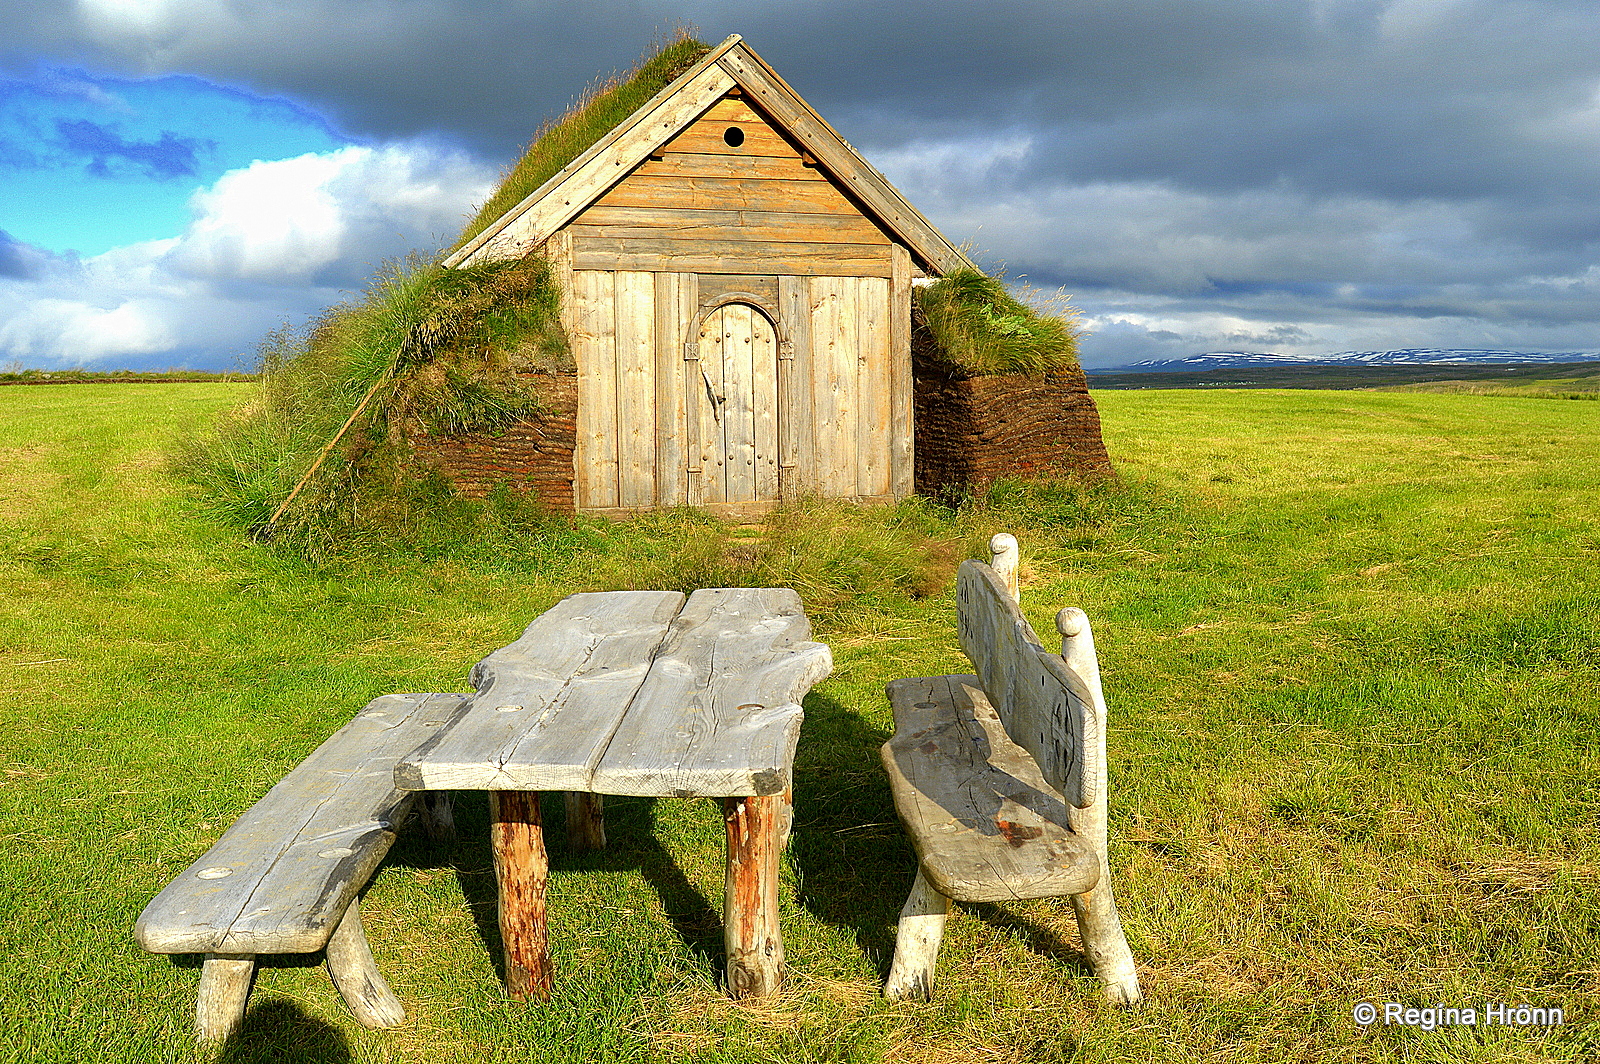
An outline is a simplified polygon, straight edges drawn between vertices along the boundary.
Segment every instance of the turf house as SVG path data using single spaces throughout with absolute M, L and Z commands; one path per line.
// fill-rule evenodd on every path
M 565 116 L 544 128 L 451 249 L 438 258 L 414 258 L 382 272 L 358 300 L 329 309 L 301 334 L 275 333 L 262 345 L 263 393 L 189 463 L 192 478 L 211 488 L 223 509 L 256 531 L 307 539 L 404 523 L 440 489 L 459 498 L 530 496 L 547 511 L 613 513 L 686 505 L 732 514 L 758 513 L 787 498 L 819 497 L 889 502 L 916 492 L 950 498 L 1002 475 L 1108 470 L 1097 414 L 1078 365 L 1071 314 L 1052 318 L 1022 304 L 941 234 L 736 35 L 712 49 L 687 37 L 672 41 L 627 76 L 592 88 Z
M 975 388 L 960 375 L 913 374 L 913 285 L 948 275 L 985 277 L 736 35 L 712 49 L 531 193 L 493 218 L 443 262 L 450 269 L 544 254 L 563 297 L 560 314 L 575 374 L 542 387 L 558 414 L 509 434 L 420 445 L 470 490 L 493 478 L 532 469 L 548 501 L 590 512 L 686 504 L 726 510 L 759 509 L 793 493 L 885 501 L 1001 469 L 983 470 L 981 406 L 1026 407 L 1017 388 Z M 1056 440 L 1036 441 L 1030 451 L 1082 451 L 1087 430 L 1090 466 L 1105 462 L 1096 419 L 1078 373 L 1074 382 L 1030 381 L 1055 419 Z M 917 472 L 914 444 L 924 444 L 944 467 Z M 928 429 L 939 438 L 916 437 L 918 397 Z M 565 488 L 568 421 L 572 431 L 570 496 Z M 545 463 L 529 463 L 529 450 L 543 447 Z

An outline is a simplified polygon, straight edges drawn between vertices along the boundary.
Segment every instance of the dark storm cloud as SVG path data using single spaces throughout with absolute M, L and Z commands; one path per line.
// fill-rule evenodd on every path
M 194 175 L 198 172 L 197 153 L 211 146 L 211 142 L 177 135 L 165 130 L 158 140 L 140 141 L 124 138 L 111 126 L 82 119 L 74 120 L 57 119 L 55 123 L 59 143 L 71 154 L 86 158 L 89 172 L 102 177 L 111 176 L 125 165 L 159 180 Z

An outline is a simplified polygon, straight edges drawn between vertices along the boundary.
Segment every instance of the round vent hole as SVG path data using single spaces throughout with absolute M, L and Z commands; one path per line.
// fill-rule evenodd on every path
M 736 126 L 730 126 L 724 131 L 723 138 L 725 143 L 731 147 L 739 147 L 745 142 L 745 135 L 742 129 Z

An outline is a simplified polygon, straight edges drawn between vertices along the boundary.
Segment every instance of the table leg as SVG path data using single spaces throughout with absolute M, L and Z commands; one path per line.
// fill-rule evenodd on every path
M 591 850 L 605 850 L 606 844 L 603 795 L 583 792 L 565 792 L 567 836 L 570 849 L 575 852 Z
M 538 793 L 529 791 L 490 791 L 491 839 L 498 890 L 498 916 L 505 953 L 505 978 L 508 994 L 522 1001 L 534 996 L 547 1001 L 550 995 L 552 968 L 549 958 L 545 898 L 549 859 L 544 842 Z
M 781 986 L 783 971 L 783 949 L 778 910 L 778 873 L 786 804 L 782 795 L 722 799 L 727 839 L 727 861 L 724 916 L 728 993 L 735 998 L 775 993 Z

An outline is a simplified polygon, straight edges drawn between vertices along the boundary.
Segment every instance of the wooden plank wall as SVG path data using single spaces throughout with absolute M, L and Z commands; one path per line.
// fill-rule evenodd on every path
M 909 357 L 909 274 L 903 302 L 890 303 L 891 279 L 868 277 L 780 277 L 780 306 L 793 341 L 794 360 L 780 380 L 781 464 L 795 468 L 786 472 L 784 492 L 811 492 L 829 497 L 886 499 L 911 493 L 911 379 Z
M 696 316 L 700 278 L 696 274 L 579 270 L 572 272 L 570 311 L 580 378 L 575 493 L 579 509 L 630 509 L 681 504 L 718 506 L 742 491 L 744 473 L 718 464 L 727 443 L 725 426 L 712 411 L 706 387 L 731 399 L 724 416 L 749 420 L 754 415 L 755 444 L 761 460 L 757 497 L 812 493 L 828 497 L 880 499 L 902 497 L 911 491 L 911 400 L 909 354 L 909 296 L 891 303 L 891 292 L 910 285 L 886 277 L 779 277 L 777 310 L 792 345 L 792 358 L 780 360 L 770 346 L 755 354 L 758 363 L 725 380 L 720 336 L 705 335 L 695 360 L 685 360 L 685 341 Z M 776 426 L 761 409 L 748 409 L 755 391 L 771 395 L 770 373 L 777 374 Z M 753 313 L 729 305 L 730 322 Z M 771 465 L 774 458 L 781 471 L 775 479 Z
M 585 510 L 669 506 L 684 503 L 684 329 L 695 313 L 696 276 L 635 271 L 601 271 L 574 269 L 570 288 L 573 352 L 578 368 L 578 429 L 574 465 L 576 506 Z

